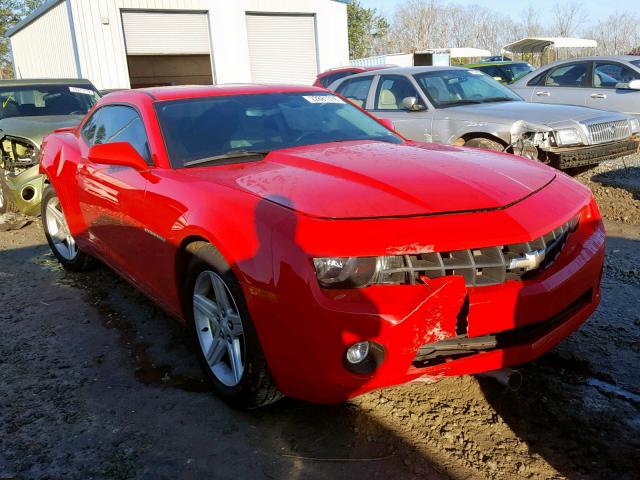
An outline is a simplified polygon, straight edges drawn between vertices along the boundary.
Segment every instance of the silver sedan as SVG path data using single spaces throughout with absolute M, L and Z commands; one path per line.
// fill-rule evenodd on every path
M 510 85 L 511 89 L 528 101 L 540 103 L 579 105 L 626 113 L 640 117 L 640 56 L 610 56 L 608 57 L 586 57 L 577 59 L 562 61 L 547 65 L 527 75 Z
M 392 120 L 398 132 L 413 140 L 468 146 L 510 152 L 547 163 L 562 169 L 586 166 L 637 152 L 640 139 L 640 121 L 627 115 L 577 106 L 545 105 L 525 102 L 520 96 L 482 72 L 456 67 L 400 67 L 352 75 L 332 83 L 329 88 L 379 117 Z

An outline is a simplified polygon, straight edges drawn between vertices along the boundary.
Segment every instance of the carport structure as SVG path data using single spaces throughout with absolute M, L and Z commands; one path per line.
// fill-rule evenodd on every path
M 542 64 L 572 56 L 582 56 L 595 53 L 594 51 L 598 45 L 595 40 L 579 38 L 565 37 L 529 37 L 507 44 L 502 48 L 501 53 L 504 55 L 508 53 L 512 55 L 519 55 L 522 60 L 527 60 L 531 63 L 538 66 Z

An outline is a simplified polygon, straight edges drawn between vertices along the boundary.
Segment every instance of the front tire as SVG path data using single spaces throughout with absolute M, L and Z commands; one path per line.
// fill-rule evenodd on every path
M 464 143 L 464 146 L 484 149 L 489 150 L 502 152 L 505 150 L 502 144 L 496 141 L 489 139 L 480 137 L 478 138 L 472 138 L 468 140 Z
M 197 242 L 190 245 L 187 250 L 191 257 L 187 272 L 184 295 L 185 303 L 185 314 L 199 360 L 216 393 L 232 406 L 247 409 L 259 408 L 275 402 L 283 396 L 277 388 L 270 374 L 256 331 L 249 314 L 240 285 L 223 257 L 213 246 L 205 242 Z
M 64 268 L 71 271 L 82 271 L 87 270 L 95 266 L 96 260 L 92 257 L 80 251 L 69 229 L 59 198 L 51 185 L 47 185 L 44 190 L 41 203 L 41 217 L 45 235 L 48 243 L 54 255 Z

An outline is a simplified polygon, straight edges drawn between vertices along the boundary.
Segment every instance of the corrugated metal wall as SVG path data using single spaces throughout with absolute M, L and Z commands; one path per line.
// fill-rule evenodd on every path
M 62 2 L 23 29 L 15 33 L 11 38 L 11 45 L 16 67 L 16 78 L 77 78 L 77 71 L 66 3 Z
M 138 10 L 180 10 L 207 11 L 211 2 L 204 0 L 71 0 L 82 74 L 93 81 L 98 88 L 129 88 L 129 81 L 123 28 L 121 17 L 121 9 Z
M 15 59 L 23 75 L 54 76 L 78 76 L 71 38 L 71 27 L 67 18 L 67 3 L 72 13 L 80 75 L 91 80 L 98 88 L 128 88 L 130 84 L 121 13 L 127 10 L 152 11 L 187 11 L 207 13 L 214 71 L 214 81 L 219 83 L 250 82 L 252 78 L 246 17 L 247 12 L 283 14 L 294 13 L 316 16 L 317 60 L 320 71 L 348 64 L 347 20 L 345 4 L 331 0 L 66 0 L 12 36 Z M 48 27 L 41 28 L 40 23 Z

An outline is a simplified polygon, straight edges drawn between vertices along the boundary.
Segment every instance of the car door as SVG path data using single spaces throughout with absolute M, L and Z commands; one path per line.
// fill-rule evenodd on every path
M 137 110 L 131 106 L 114 104 L 109 104 L 98 109 L 83 126 L 81 132 L 81 158 L 78 166 L 77 181 L 80 208 L 88 230 L 86 237 L 112 266 L 131 279 L 135 280 L 140 278 L 140 271 L 144 268 L 139 251 L 145 227 L 141 219 L 145 210 L 144 201 L 148 174 L 130 167 L 106 165 L 93 162 L 88 158 L 90 147 L 96 144 L 122 142 L 129 142 L 147 162 L 152 165 L 148 142 L 144 124 Z
M 420 93 L 412 78 L 408 76 L 395 74 L 378 75 L 377 82 L 373 85 L 374 94 L 370 99 L 366 109 L 379 118 L 386 118 L 392 120 L 397 131 L 407 138 L 419 141 L 431 141 L 431 112 L 428 108 L 425 100 Z M 411 98 L 416 98 L 415 109 L 407 108 L 404 101 Z
M 587 105 L 588 90 L 591 80 L 591 61 L 576 61 L 578 62 L 565 63 L 552 68 L 543 76 L 539 78 L 538 84 L 533 86 L 532 93 L 530 101 L 540 103 L 565 104 L 583 106 Z
M 606 61 L 595 61 L 594 65 L 591 88 L 587 88 L 588 92 L 587 105 L 594 108 L 617 111 L 635 115 L 640 115 L 640 91 L 626 88 L 631 80 L 640 80 L 640 73 L 618 62 Z

